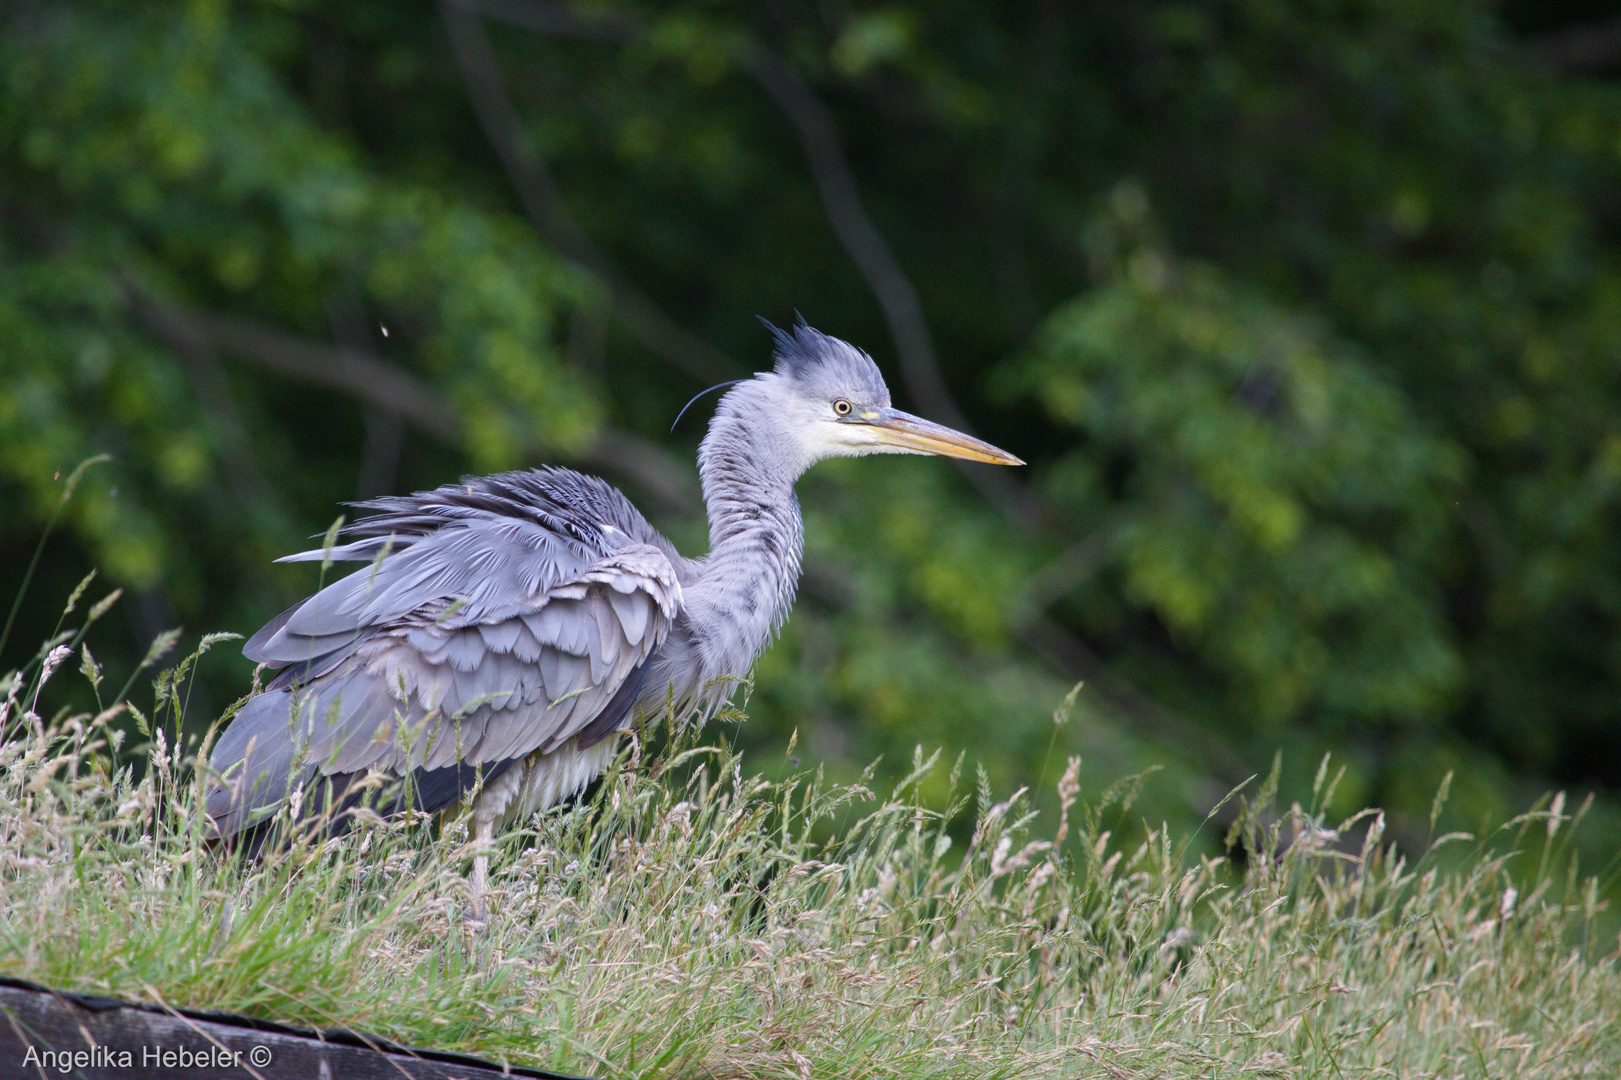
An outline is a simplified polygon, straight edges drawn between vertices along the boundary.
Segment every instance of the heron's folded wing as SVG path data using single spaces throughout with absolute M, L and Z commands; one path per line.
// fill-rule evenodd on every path
M 378 624 L 356 628 L 354 646 L 324 657 L 305 685 L 270 690 L 249 703 L 217 744 L 210 764 L 216 772 L 237 777 L 237 790 L 260 793 L 253 801 L 262 809 L 266 793 L 284 792 L 301 768 L 332 776 L 378 768 L 397 774 L 513 760 L 538 750 L 550 751 L 583 732 L 593 741 L 627 723 L 644 667 L 663 641 L 680 603 L 680 586 L 667 556 L 652 545 L 633 544 L 601 557 L 568 579 L 530 596 L 526 603 L 497 602 L 489 589 L 474 603 L 434 601 Z M 221 825 L 244 819 L 229 795 L 210 799 L 210 812 Z M 292 626 L 302 607 L 289 614 L 282 629 Z
M 454 624 L 497 622 L 542 603 L 550 591 L 587 573 L 602 553 L 587 550 L 582 544 L 530 520 L 492 517 L 472 520 L 423 536 L 404 539 L 384 557 L 332 583 L 268 623 L 243 649 L 249 659 L 277 666 L 300 663 L 335 653 L 347 656 L 369 632 L 408 617 L 433 601 L 444 600 L 456 606 L 449 618 Z
M 589 728 L 601 735 L 628 721 L 635 694 L 620 693 L 661 645 L 680 602 L 679 584 L 665 555 L 654 547 L 636 544 L 601 559 L 575 580 L 561 584 L 530 610 L 500 621 L 452 627 L 451 618 L 383 635 L 367 651 L 367 674 L 405 692 L 411 715 L 429 717 L 423 735 L 413 742 L 409 758 L 338 755 L 333 767 L 342 772 L 376 765 L 436 769 L 456 762 L 489 763 L 554 749 Z

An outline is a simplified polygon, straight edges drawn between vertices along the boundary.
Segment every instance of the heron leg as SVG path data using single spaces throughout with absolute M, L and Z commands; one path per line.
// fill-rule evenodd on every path
M 473 820 L 474 830 L 474 857 L 471 887 L 471 914 L 475 920 L 483 922 L 486 912 L 485 898 L 489 890 L 488 876 L 489 852 L 493 844 L 494 820 L 482 815 L 475 815 Z

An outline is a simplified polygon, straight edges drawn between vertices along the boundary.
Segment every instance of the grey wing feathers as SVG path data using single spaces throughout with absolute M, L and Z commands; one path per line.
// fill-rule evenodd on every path
M 322 590 L 269 623 L 243 649 L 249 658 L 284 668 L 263 693 L 249 701 L 215 746 L 210 765 L 223 779 L 209 797 L 209 812 L 223 836 L 243 828 L 311 777 L 354 774 L 375 768 L 394 774 L 500 762 L 554 749 L 585 731 L 593 742 L 621 723 L 647 663 L 662 642 L 680 604 L 680 589 L 667 545 L 638 516 L 615 536 L 599 531 L 595 536 L 566 514 L 513 516 L 476 506 L 478 512 L 446 513 L 434 531 L 409 536 L 381 559 Z M 430 516 L 449 499 L 410 512 Z

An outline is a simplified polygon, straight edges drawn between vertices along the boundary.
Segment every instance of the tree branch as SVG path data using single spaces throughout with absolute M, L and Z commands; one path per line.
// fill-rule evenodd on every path
M 215 349 L 305 382 L 340 390 L 409 420 L 416 427 L 444 441 L 456 444 L 461 436 L 460 425 L 448 406 L 427 384 L 365 352 L 312 341 L 236 316 L 194 310 L 154 297 L 126 281 L 125 287 L 138 319 L 150 331 L 177 349 Z
M 830 225 L 884 311 L 909 394 L 934 420 L 968 431 L 968 422 L 950 394 L 939 371 L 935 348 L 915 289 L 862 204 L 853 173 L 843 153 L 830 112 L 792 67 L 764 47 L 749 45 L 741 59 L 742 67 L 795 125 Z
M 607 258 L 570 215 L 553 178 L 525 136 L 515 110 L 507 94 L 499 63 L 477 13 L 477 0 L 443 0 L 442 11 L 452 48 L 478 118 L 534 227 L 564 256 L 588 269 L 608 288 L 616 315 L 635 339 L 652 352 L 699 382 L 711 383 L 734 377 L 741 369 L 738 364 L 712 345 L 675 323 L 616 271 Z M 553 14 L 577 32 L 590 37 L 590 25 L 564 11 Z
M 819 192 L 829 224 L 880 305 L 893 340 L 906 391 L 930 418 L 971 433 L 973 429 L 946 386 L 918 293 L 863 205 L 853 172 L 843 152 L 830 111 L 790 65 L 765 47 L 752 43 L 743 47 L 738 64 L 792 122 Z M 635 19 L 614 13 L 584 15 L 551 0 L 445 0 L 447 19 L 452 7 L 478 13 L 545 34 L 624 43 L 644 29 Z M 1039 506 L 1022 485 L 1002 473 L 963 462 L 953 462 L 975 488 L 1021 528 L 1033 527 L 1040 519 Z M 518 123 L 503 95 L 505 140 L 513 143 Z M 493 67 L 493 55 L 480 65 Z
M 749 45 L 742 58 L 742 66 L 796 126 L 803 151 L 819 189 L 827 220 L 882 308 L 892 338 L 908 393 L 931 418 L 968 433 L 974 430 L 952 396 L 939 369 L 938 358 L 917 291 L 863 205 L 852 169 L 843 153 L 830 111 L 788 63 L 760 45 Z M 1024 487 L 1003 473 L 962 462 L 954 462 L 966 479 L 1020 528 L 1031 528 L 1040 521 L 1040 509 Z
M 399 416 L 423 432 L 452 445 L 461 445 L 462 423 L 448 403 L 429 384 L 369 352 L 306 339 L 240 317 L 201 311 L 154 297 L 127 279 L 122 285 L 140 325 L 178 351 L 217 352 L 299 381 L 340 391 L 381 411 Z M 573 458 L 576 463 L 603 469 L 632 480 L 671 512 L 691 514 L 701 506 L 692 472 L 661 447 L 628 432 L 604 428 L 593 447 Z

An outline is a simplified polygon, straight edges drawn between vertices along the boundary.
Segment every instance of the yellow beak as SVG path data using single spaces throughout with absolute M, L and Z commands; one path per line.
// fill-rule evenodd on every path
M 1024 465 L 1022 460 L 981 440 L 897 409 L 883 408 L 864 412 L 854 419 L 871 427 L 876 435 L 875 441 L 916 453 L 936 455 L 1004 465 Z

